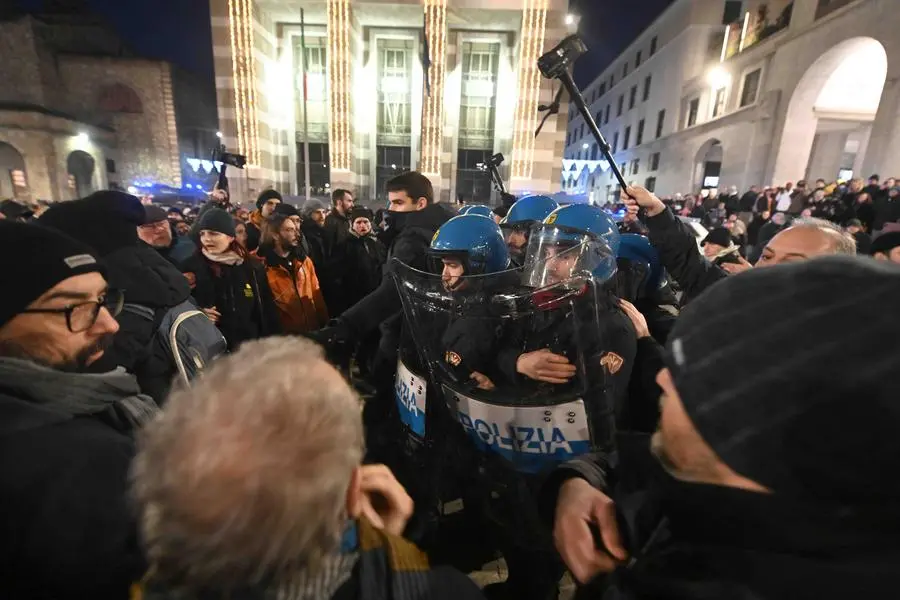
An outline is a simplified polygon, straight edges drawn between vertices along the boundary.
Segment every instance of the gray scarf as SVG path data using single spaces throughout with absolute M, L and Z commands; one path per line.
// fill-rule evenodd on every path
M 0 359 L 0 380 L 4 389 L 22 396 L 28 401 L 74 417 L 95 415 L 110 410 L 131 429 L 135 429 L 153 419 L 159 410 L 153 399 L 141 393 L 136 378 L 120 367 L 108 373 L 96 374 L 69 373 L 42 366 L 30 361 L 5 357 Z

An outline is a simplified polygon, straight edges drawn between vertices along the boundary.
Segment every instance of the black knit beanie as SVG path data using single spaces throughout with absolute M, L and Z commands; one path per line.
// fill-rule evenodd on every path
M 785 497 L 812 501 L 817 505 L 866 506 L 900 501 L 900 416 L 900 354 L 897 350 L 900 328 L 896 310 L 900 299 L 900 266 L 863 257 L 831 256 L 795 264 L 754 269 L 719 282 L 691 302 L 680 315 L 669 337 L 667 363 L 685 410 L 701 436 L 728 467 Z M 771 315 L 762 322 L 759 315 Z
M 284 215 L 289 217 L 294 216 L 299 216 L 299 213 L 296 207 L 290 204 L 282 202 L 277 205 L 274 210 L 274 214 Z
M 359 207 L 354 207 L 349 214 L 349 221 L 351 225 L 356 219 L 361 218 L 367 218 L 370 222 L 374 220 L 374 215 L 372 211 L 365 207 L 361 206 Z
M 146 217 L 145 209 L 137 197 L 123 192 L 115 191 L 101 191 L 79 200 L 55 203 L 39 218 L 39 223 L 56 229 L 91 247 L 102 257 L 122 248 L 138 245 L 137 226 L 144 224 Z
M 217 208 L 210 208 L 200 218 L 197 227 L 197 231 L 208 230 L 222 233 L 231 237 L 235 237 L 235 226 L 233 217 L 224 210 Z
M 709 243 L 715 244 L 727 248 L 733 243 L 731 232 L 727 229 L 723 227 L 717 227 L 712 229 L 702 241 L 701 245 L 705 245 Z
M 276 190 L 272 189 L 268 189 L 260 193 L 256 202 L 257 208 L 261 210 L 263 206 L 267 201 L 271 199 L 276 199 L 280 202 L 284 201 L 283 200 L 282 195 Z
M 0 220 L 0 271 L 5 282 L 0 299 L 0 328 L 8 322 L 39 297 L 59 283 L 71 277 L 96 271 L 106 278 L 106 271 L 93 254 L 92 250 L 76 240 L 50 228 L 34 224 Z

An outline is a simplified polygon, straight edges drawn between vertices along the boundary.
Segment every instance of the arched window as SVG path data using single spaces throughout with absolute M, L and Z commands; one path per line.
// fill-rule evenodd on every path
M 101 91 L 99 97 L 99 106 L 103 111 L 117 113 L 143 113 L 142 103 L 137 93 L 131 88 L 125 85 L 116 83 L 105 87 Z

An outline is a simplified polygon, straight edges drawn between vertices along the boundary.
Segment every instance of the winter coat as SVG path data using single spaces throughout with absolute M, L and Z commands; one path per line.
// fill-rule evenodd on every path
M 728 487 L 680 482 L 666 473 L 651 453 L 649 435 L 620 435 L 617 456 L 589 455 L 567 463 L 549 478 L 541 492 L 541 510 L 547 523 L 551 523 L 561 483 L 578 476 L 614 499 L 621 537 L 631 558 L 608 575 L 579 590 L 577 599 L 632 600 L 797 600 L 802 599 L 831 600 L 893 598 L 900 583 L 900 555 L 896 543 L 896 520 L 885 516 L 892 530 L 871 526 L 877 519 L 827 513 L 817 507 L 781 500 L 778 494 L 765 494 Z
M 141 578 L 146 568 L 138 537 L 138 529 L 129 501 L 129 468 L 136 451 L 131 432 L 101 415 L 75 417 L 35 401 L 0 381 L 0 556 L 0 598 L 126 598 L 131 583 Z
M 350 224 L 349 219 L 343 216 L 334 209 L 326 217 L 324 226 L 326 247 L 332 255 L 345 241 L 351 237 Z
M 342 318 L 360 337 L 373 330 L 390 319 L 394 322 L 387 326 L 395 335 L 382 335 L 383 347 L 387 344 L 396 347 L 396 334 L 399 330 L 400 299 L 391 274 L 393 269 L 391 262 L 393 258 L 409 266 L 422 271 L 427 271 L 426 254 L 435 233 L 443 224 L 453 216 L 450 211 L 440 204 L 431 204 L 419 211 L 405 213 L 387 212 L 392 222 L 380 238 L 388 246 L 387 261 L 379 287 L 358 302 L 343 314 Z M 383 327 L 383 334 L 388 333 Z
M 250 214 L 248 222 L 245 225 L 247 236 L 247 250 L 252 252 L 257 250 L 261 241 L 261 230 L 264 222 L 261 212 L 258 208 Z
M 387 250 L 381 242 L 376 239 L 374 235 L 359 236 L 352 233 L 337 250 L 342 271 L 342 297 L 347 307 L 352 306 L 378 287 L 381 281 L 383 268 L 386 258 Z
M 272 246 L 264 245 L 259 248 L 259 257 L 265 262 L 267 279 L 277 307 L 283 332 L 289 334 L 300 334 L 315 330 L 325 326 L 330 318 L 312 260 L 301 250 L 295 250 L 287 257 L 280 257 Z
M 175 231 L 172 225 L 172 242 L 168 248 L 156 249 L 159 254 L 174 266 L 177 267 L 195 253 L 197 249 L 197 245 L 193 242 L 189 236 L 179 236 Z
M 683 305 L 688 298 L 694 297 L 713 284 L 727 277 L 728 273 L 718 266 L 711 263 L 702 256 L 697 247 L 696 238 L 686 225 L 677 218 L 670 210 L 667 209 L 661 213 L 645 220 L 649 230 L 649 240 L 658 251 L 662 264 L 684 292 Z
M 757 192 L 749 191 L 742 195 L 739 201 L 739 212 L 753 212 L 756 207 L 756 203 L 759 195 Z
M 867 232 L 873 232 L 873 225 L 876 219 L 876 207 L 871 201 L 866 203 L 857 203 L 854 208 L 854 214 L 862 223 Z
M 122 248 L 107 255 L 104 260 L 108 269 L 109 286 L 124 290 L 126 304 L 136 304 L 153 310 L 157 316 L 154 321 L 128 310 L 123 310 L 117 318 L 119 330 L 114 336 L 112 346 L 89 368 L 93 372 L 107 372 L 120 365 L 137 377 L 141 390 L 159 403 L 164 401 L 176 371 L 170 355 L 157 336 L 158 322 L 169 309 L 187 300 L 191 293 L 189 284 L 181 272 L 147 244 L 140 241 L 139 245 Z
M 227 341 L 229 350 L 235 351 L 242 342 L 281 334 L 279 314 L 266 274 L 264 265 L 254 257 L 250 257 L 241 264 L 232 266 L 211 262 L 198 252 L 180 267 L 191 283 L 192 293 L 198 305 L 203 308 L 215 307 L 222 316 L 217 325 Z

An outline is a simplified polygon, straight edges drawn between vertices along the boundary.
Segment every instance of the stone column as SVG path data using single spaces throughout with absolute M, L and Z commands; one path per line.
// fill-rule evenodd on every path
M 900 173 L 900 76 L 889 76 L 885 83 L 876 116 L 872 126 L 872 131 L 865 154 L 861 176 L 867 177 L 871 174 L 878 173 L 884 178 Z

